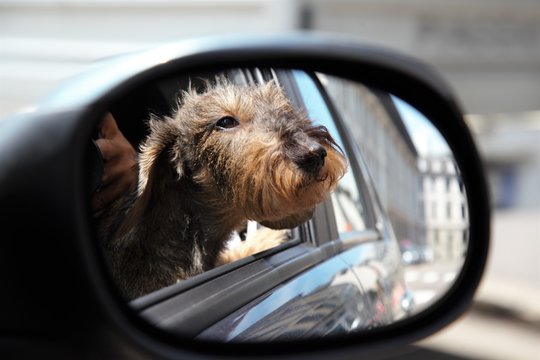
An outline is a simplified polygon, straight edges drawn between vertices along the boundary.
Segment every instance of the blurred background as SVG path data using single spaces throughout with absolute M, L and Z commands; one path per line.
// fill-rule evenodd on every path
M 230 33 L 284 33 L 294 30 L 321 31 L 346 34 L 362 41 L 396 49 L 424 60 L 437 68 L 454 88 L 467 113 L 467 121 L 474 134 L 488 173 L 493 206 L 493 245 L 486 274 L 471 311 L 450 327 L 410 347 L 407 353 L 396 358 L 465 359 L 540 359 L 540 166 L 540 0 L 343 0 L 326 1 L 290 0 L 107 0 L 0 0 L 0 118 L 29 108 L 63 80 L 82 71 L 99 59 L 190 37 Z

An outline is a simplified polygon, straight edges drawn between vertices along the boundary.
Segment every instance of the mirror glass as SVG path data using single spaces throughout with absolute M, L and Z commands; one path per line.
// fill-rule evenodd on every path
M 342 78 L 291 69 L 251 68 L 172 76 L 136 87 L 113 103 L 100 120 L 87 149 L 88 189 L 97 243 L 111 279 L 121 296 L 140 316 L 159 327 L 186 337 L 222 341 L 267 341 L 332 336 L 385 326 L 420 312 L 441 297 L 458 276 L 468 248 L 468 201 L 455 160 L 444 138 L 419 111 L 393 94 Z

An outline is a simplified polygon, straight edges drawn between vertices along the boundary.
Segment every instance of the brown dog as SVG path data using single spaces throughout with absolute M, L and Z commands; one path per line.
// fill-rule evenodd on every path
M 213 268 L 216 264 L 234 260 L 235 256 L 222 251 L 231 234 L 249 219 L 273 229 L 283 229 L 295 227 L 311 218 L 315 205 L 326 198 L 346 171 L 346 160 L 325 128 L 313 126 L 306 116 L 294 109 L 279 86 L 273 81 L 257 86 L 238 86 L 221 79 L 200 95 L 191 90 L 183 94 L 182 103 L 174 116 L 162 119 L 152 118 L 149 123 L 151 133 L 141 147 L 139 158 L 139 182 L 137 192 L 116 202 L 98 221 L 98 229 L 107 263 L 122 292 L 129 298 L 134 298 Z

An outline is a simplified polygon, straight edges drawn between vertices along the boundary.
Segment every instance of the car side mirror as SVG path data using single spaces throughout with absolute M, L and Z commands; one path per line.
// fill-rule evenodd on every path
M 62 300 L 69 296 L 74 303 L 64 308 L 44 301 L 37 316 L 47 320 L 52 308 L 69 317 L 84 308 L 98 315 L 79 324 L 68 321 L 81 334 L 106 327 L 123 338 L 121 346 L 152 355 L 247 356 L 270 350 L 275 356 L 297 354 L 363 354 L 382 349 L 390 342 L 403 345 L 426 336 L 449 324 L 466 311 L 483 274 L 489 243 L 489 204 L 483 167 L 461 109 L 447 83 L 429 66 L 393 51 L 322 36 L 299 35 L 273 38 L 224 38 L 188 41 L 110 60 L 63 86 L 32 113 L 7 123 L 3 134 L 28 142 L 0 142 L 0 213 L 8 220 L 6 234 L 11 239 L 24 238 L 40 249 L 22 275 L 40 270 Z M 96 177 L 103 179 L 103 163 L 111 160 L 99 148 L 103 134 L 95 136 L 110 113 L 126 140 L 139 153 L 137 179 L 128 200 L 93 209 L 92 196 L 106 187 L 95 184 Z M 233 229 L 244 242 L 251 226 L 278 231 L 282 239 L 227 264 L 216 265 L 215 237 L 229 237 Z M 412 276 L 429 263 L 448 264 L 452 279 L 434 290 L 425 302 L 411 287 Z M 32 203 L 40 226 L 19 232 L 14 224 L 28 216 L 25 209 Z M 280 181 L 295 189 L 293 202 L 278 201 L 282 193 L 270 192 Z M 171 211 L 188 199 L 193 203 L 178 226 Z M 193 241 L 188 245 L 183 237 L 178 249 L 168 245 L 179 227 Z M 216 152 L 224 146 L 242 153 L 242 159 L 230 165 L 231 150 L 224 157 Z M 178 282 L 163 275 L 172 268 L 183 274 Z M 23 247 L 15 246 L 10 264 L 25 254 Z M 78 292 L 74 293 L 64 286 L 77 278 Z M 231 183 L 242 183 L 242 191 L 231 195 Z M 15 294 L 27 294 L 32 288 L 28 281 Z M 228 223 L 227 234 L 213 234 L 224 226 L 220 221 Z M 24 301 L 14 305 L 14 313 L 25 310 Z M 303 175 L 283 178 L 291 168 Z M 21 153 L 18 163 L 4 154 Z M 52 143 L 46 137 L 53 132 L 57 135 Z M 279 178 L 265 188 L 269 177 Z M 165 247 L 150 246 L 148 239 Z M 40 157 L 31 155 L 39 147 Z

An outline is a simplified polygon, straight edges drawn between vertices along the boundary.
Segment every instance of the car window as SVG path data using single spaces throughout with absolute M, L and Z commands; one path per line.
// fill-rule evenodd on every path
M 365 203 L 365 199 L 361 196 L 360 188 L 355 178 L 353 170 L 350 167 L 349 170 L 341 180 L 338 185 L 332 196 L 332 203 L 336 219 L 338 231 L 341 238 L 346 234 L 353 231 L 359 231 L 367 229 L 367 215 Z M 326 102 L 314 80 L 306 73 L 302 71 L 293 71 L 294 76 L 307 112 L 314 123 L 325 126 L 333 136 L 338 144 L 345 152 L 346 148 L 329 109 Z M 354 160 L 348 154 L 345 154 L 350 162 Z

